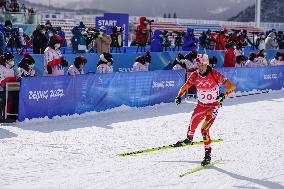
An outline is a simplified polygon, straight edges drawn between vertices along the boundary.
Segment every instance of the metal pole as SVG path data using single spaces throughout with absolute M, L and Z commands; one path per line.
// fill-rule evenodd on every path
M 255 23 L 256 27 L 260 27 L 261 15 L 261 0 L 256 0 L 255 9 Z

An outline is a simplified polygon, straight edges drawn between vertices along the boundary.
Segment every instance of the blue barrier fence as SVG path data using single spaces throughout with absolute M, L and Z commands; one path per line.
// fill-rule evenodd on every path
M 114 60 L 114 64 L 113 64 L 115 72 L 131 72 L 133 64 L 137 56 L 144 53 L 127 53 L 125 54 L 113 54 Z M 149 67 L 149 71 L 157 70 L 161 70 L 166 69 L 167 65 L 175 59 L 178 52 L 155 52 L 151 53 L 152 58 L 152 62 Z M 97 63 L 99 59 L 99 55 L 95 54 L 84 54 L 88 61 L 84 69 L 86 73 L 91 72 L 95 72 Z M 224 59 L 224 51 L 212 51 L 214 50 L 205 52 L 211 57 L 211 56 L 215 55 L 218 61 L 216 67 L 220 69 L 223 65 Z M 42 54 L 35 54 L 33 56 L 36 62 L 35 69 L 39 75 L 43 75 L 43 59 L 44 59 Z M 65 54 L 64 56 L 71 66 L 73 64 L 74 58 L 79 55 L 71 54 Z M 266 55 L 269 60 L 274 58 L 275 54 L 278 50 L 269 50 Z M 17 64 L 23 56 L 15 56 L 15 63 Z M 251 51 L 245 51 L 245 55 L 248 56 Z M 180 51 L 181 53 L 186 54 L 187 52 Z
M 185 73 L 183 70 L 175 71 L 162 71 L 146 72 L 118 73 L 108 74 L 91 74 L 72 76 L 40 77 L 30 78 L 24 78 L 21 80 L 21 84 L 19 100 L 19 121 L 22 121 L 26 118 L 36 118 L 48 116 L 50 118 L 57 115 L 68 115 L 78 113 L 82 113 L 90 111 L 101 111 L 123 105 L 140 107 L 157 104 L 163 102 L 171 102 L 179 89 L 184 82 L 185 77 Z
M 26 118 L 30 119 L 48 116 L 50 118 L 54 116 L 69 115 L 77 113 L 82 113 L 90 111 L 102 111 L 111 108 L 117 107 L 124 104 L 130 106 L 140 107 L 157 104 L 163 102 L 172 102 L 178 91 L 184 82 L 185 78 L 183 70 L 175 71 L 160 70 L 149 72 L 116 73 L 110 74 L 91 74 L 72 76 L 41 77 L 29 78 L 22 78 L 21 83 L 19 106 L 19 121 L 23 121 Z M 254 89 L 259 90 L 271 89 L 276 90 L 281 89 L 284 85 L 284 66 L 277 66 L 269 67 L 247 68 L 223 68 L 219 70 L 237 85 L 237 91 L 250 91 Z

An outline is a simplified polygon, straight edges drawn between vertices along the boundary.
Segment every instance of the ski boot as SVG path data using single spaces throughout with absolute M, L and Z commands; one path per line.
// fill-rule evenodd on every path
M 174 143 L 173 147 L 179 147 L 189 145 L 192 143 L 193 138 L 191 137 L 189 137 L 184 140 L 178 141 L 175 145 Z
M 211 148 L 207 148 L 209 149 L 205 149 L 205 156 L 202 162 L 201 161 L 201 166 L 205 166 L 211 163 Z

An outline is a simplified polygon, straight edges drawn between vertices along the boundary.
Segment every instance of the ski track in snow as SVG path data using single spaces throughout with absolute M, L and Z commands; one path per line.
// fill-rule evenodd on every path
M 56 188 L 65 189 L 99 189 L 103 188 L 128 189 L 157 189 L 167 188 L 171 189 L 230 188 L 249 188 L 256 189 L 263 188 L 284 189 L 284 90 L 271 93 L 237 98 L 226 99 L 210 132 L 212 139 L 223 138 L 223 143 L 213 143 L 212 160 L 223 159 L 223 161 L 210 168 L 205 169 L 179 179 L 179 175 L 199 165 L 204 155 L 203 145 L 124 157 L 115 156 L 116 154 L 146 148 L 170 144 L 185 137 L 190 117 L 196 102 L 183 102 L 179 107 L 172 103 L 140 108 L 121 107 L 116 109 L 98 113 L 94 112 L 49 120 L 45 119 L 26 121 L 20 124 L 0 125 L 0 173 L 1 177 L 0 188 L 7 189 L 27 188 L 44 189 Z M 196 131 L 194 140 L 201 140 L 200 125 Z

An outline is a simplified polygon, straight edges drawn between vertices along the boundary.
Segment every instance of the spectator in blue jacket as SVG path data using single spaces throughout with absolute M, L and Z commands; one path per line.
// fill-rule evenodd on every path
M 73 52 L 74 53 L 85 53 L 86 51 L 86 43 L 85 39 L 80 30 L 78 26 L 77 26 L 72 29 L 73 38 L 72 36 L 71 41 Z
M 152 38 L 150 50 L 152 52 L 161 52 L 163 51 L 162 40 L 161 36 L 160 35 L 160 29 L 159 31 L 158 29 L 154 31 L 154 34 Z
M 192 51 L 193 49 L 196 50 L 197 46 L 197 45 L 199 41 L 196 37 L 195 39 L 194 32 L 194 30 L 190 28 L 187 28 L 187 30 L 186 34 L 183 38 L 183 42 L 182 49 L 185 51 Z
M 5 40 L 4 37 L 4 33 L 3 32 L 4 28 L 2 24 L 0 24 L 0 54 L 1 56 L 4 52 L 6 48 Z

